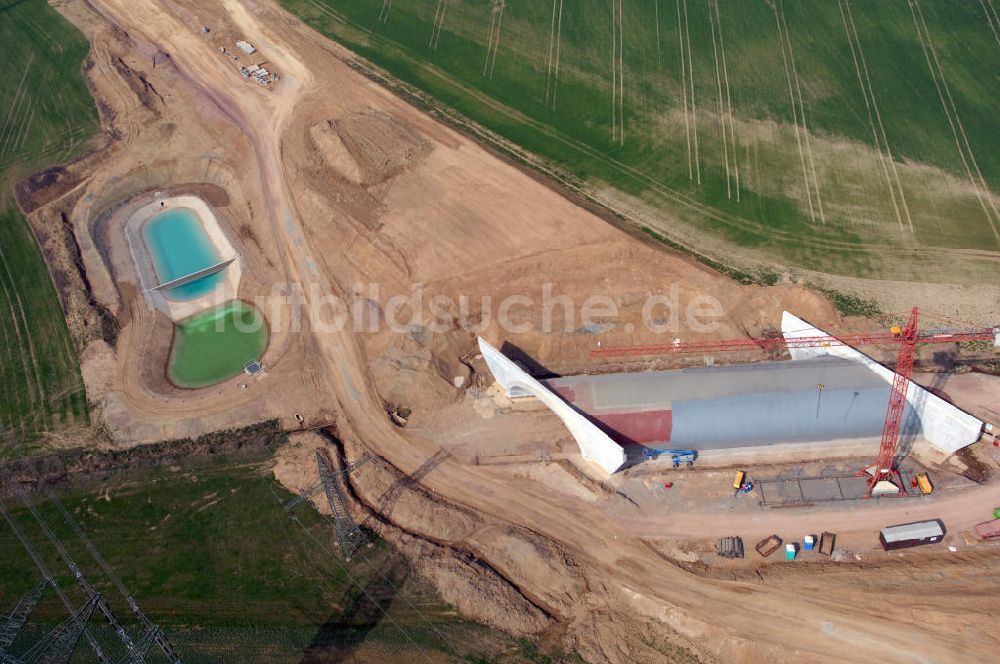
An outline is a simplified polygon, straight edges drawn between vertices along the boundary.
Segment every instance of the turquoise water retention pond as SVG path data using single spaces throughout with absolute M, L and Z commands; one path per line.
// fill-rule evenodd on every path
M 195 212 L 188 208 L 179 207 L 166 210 L 155 215 L 144 226 L 142 235 L 153 261 L 159 283 L 166 283 L 218 264 L 222 260 Z M 211 292 L 224 279 L 225 269 L 185 284 L 168 289 L 164 294 L 172 300 L 183 301 L 195 299 Z

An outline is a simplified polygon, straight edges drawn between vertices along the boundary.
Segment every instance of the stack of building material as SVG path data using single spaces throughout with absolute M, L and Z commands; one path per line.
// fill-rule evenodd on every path
M 741 537 L 725 537 L 718 540 L 716 546 L 716 552 L 718 556 L 731 559 L 744 558 L 744 547 Z

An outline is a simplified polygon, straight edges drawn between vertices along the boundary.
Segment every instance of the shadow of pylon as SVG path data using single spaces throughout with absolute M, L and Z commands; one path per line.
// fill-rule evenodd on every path
M 401 559 L 393 557 L 382 567 L 377 578 L 373 577 L 346 588 L 338 604 L 342 609 L 333 614 L 319 627 L 299 660 L 299 664 L 320 664 L 345 661 L 368 641 L 370 633 L 386 620 L 399 594 L 399 590 L 406 582 L 410 573 L 409 568 Z M 406 633 L 401 633 L 402 638 L 408 638 Z
M 402 494 L 406 491 L 418 485 L 420 481 L 434 470 L 442 463 L 453 456 L 447 450 L 440 448 L 413 472 L 397 479 L 377 501 L 377 508 L 379 513 L 389 515 Z

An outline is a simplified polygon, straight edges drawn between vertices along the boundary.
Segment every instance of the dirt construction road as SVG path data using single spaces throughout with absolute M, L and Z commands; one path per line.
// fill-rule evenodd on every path
M 658 513 L 645 510 L 640 517 L 632 510 L 619 506 L 609 511 L 617 523 L 636 535 L 647 539 L 668 538 L 718 538 L 738 532 L 746 538 L 763 537 L 773 533 L 808 533 L 820 528 L 838 533 L 863 532 L 873 542 L 878 530 L 890 524 L 934 519 L 946 517 L 946 525 L 951 532 L 970 531 L 978 523 L 984 521 L 988 512 L 983 506 L 1000 505 L 1000 484 L 992 483 L 982 486 L 972 484 L 947 490 L 937 490 L 932 498 L 888 498 L 866 504 L 859 508 L 832 507 L 818 512 L 807 510 L 765 509 L 749 514 L 743 511 L 733 513 L 707 509 L 697 512 L 697 518 L 662 511 Z M 677 488 L 684 489 L 676 481 Z
M 919 613 L 894 611 L 864 593 L 832 599 L 804 595 L 796 589 L 699 578 L 666 562 L 639 539 L 664 533 L 725 530 L 729 524 L 692 524 L 685 518 L 666 516 L 659 522 L 640 522 L 567 497 L 512 490 L 504 474 L 484 466 L 469 466 L 440 456 L 422 474 L 421 484 L 435 495 L 507 523 L 519 525 L 554 542 L 584 569 L 587 601 L 577 600 L 565 622 L 585 625 L 584 615 L 611 609 L 666 626 L 685 636 L 702 654 L 724 661 L 954 661 L 958 652 L 964 661 L 995 661 L 1000 644 L 986 630 L 956 631 L 953 621 L 924 622 Z M 203 3 L 223 12 L 268 55 L 283 76 L 280 94 L 271 94 L 240 78 L 206 41 L 184 7 L 168 0 L 92 0 L 92 6 L 111 22 L 168 52 L 181 73 L 252 141 L 273 241 L 279 248 L 286 280 L 303 284 L 308 298 L 348 292 L 349 284 L 335 282 L 312 251 L 307 227 L 287 171 L 282 144 L 299 105 L 341 93 L 336 80 L 351 80 L 355 89 L 368 90 L 369 103 L 377 106 L 385 96 L 342 62 L 350 56 L 275 8 L 262 2 L 262 14 L 238 0 Z M 336 332 L 314 334 L 315 362 L 323 364 L 336 411 L 342 414 L 339 434 L 372 450 L 407 475 L 417 472 L 440 450 L 435 443 L 402 431 L 389 422 L 360 337 L 347 326 Z M 868 514 L 873 524 L 906 517 L 904 505 Z M 591 654 L 609 661 L 632 661 L 627 651 L 618 648 Z M 831 520 L 848 528 L 857 518 L 855 514 L 830 515 Z M 971 498 L 956 494 L 950 507 L 963 509 Z M 545 584 L 545 576 L 535 575 L 533 583 Z M 496 168 L 510 168 L 496 160 Z M 762 523 L 761 530 L 775 529 Z

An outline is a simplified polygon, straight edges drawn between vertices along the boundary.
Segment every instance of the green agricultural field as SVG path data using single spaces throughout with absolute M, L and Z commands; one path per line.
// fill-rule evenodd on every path
M 0 458 L 18 453 L 14 446 L 34 441 L 47 432 L 88 423 L 87 405 L 76 354 L 71 344 L 60 303 L 32 233 L 13 200 L 12 187 L 15 181 L 37 170 L 79 155 L 98 127 L 96 110 L 80 71 L 89 46 L 83 36 L 51 8 L 45 0 L 0 0 L 0 67 L 5 81 L 0 86 L 0 439 L 5 441 Z
M 594 0 L 525 2 L 518 0 L 280 0 L 312 26 L 407 83 L 557 167 L 569 180 L 610 194 L 613 207 L 642 212 L 635 220 L 674 241 L 734 266 L 766 263 L 856 276 L 992 284 L 1000 245 L 1000 202 L 992 192 L 1000 185 L 1000 135 L 996 124 L 1000 82 L 1000 5 L 996 0 L 819 0 L 787 3 L 782 0 Z
M 516 647 L 514 641 L 476 624 L 463 621 L 410 571 L 405 562 L 381 541 L 345 565 L 335 547 L 332 524 L 307 504 L 295 509 L 298 523 L 282 510 L 282 502 L 293 497 L 272 479 L 268 455 L 257 453 L 165 469 L 121 472 L 87 487 L 61 491 L 61 499 L 144 610 L 167 631 L 187 662 L 277 662 L 330 661 L 330 647 L 345 654 L 362 647 L 366 653 L 384 653 L 383 661 L 422 660 L 421 652 L 446 652 L 459 657 L 500 652 Z M 80 567 L 132 632 L 139 632 L 123 600 L 56 509 L 42 497 L 35 500 L 40 513 Z M 0 520 L 0 610 L 5 612 L 39 580 L 39 574 L 6 523 Z M 83 604 L 83 595 L 30 514 L 13 499 L 6 499 L 7 507 L 73 602 Z M 51 592 L 32 620 L 40 623 L 34 633 L 43 633 L 45 621 L 57 622 L 66 616 Z M 92 619 L 96 636 L 117 662 L 125 652 L 101 618 Z M 303 659 L 311 650 L 327 653 L 327 658 Z

